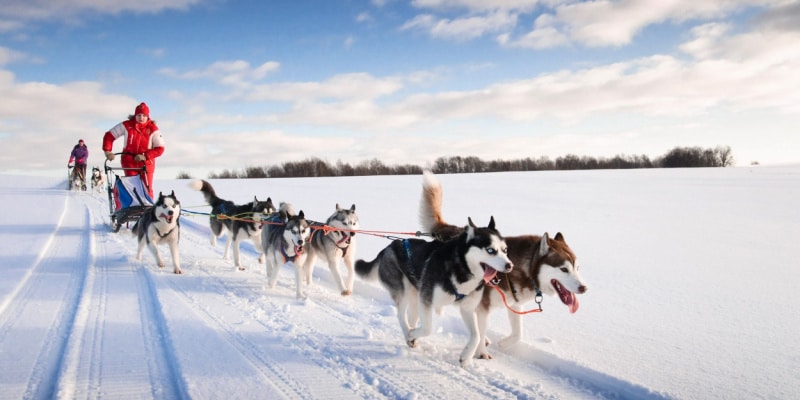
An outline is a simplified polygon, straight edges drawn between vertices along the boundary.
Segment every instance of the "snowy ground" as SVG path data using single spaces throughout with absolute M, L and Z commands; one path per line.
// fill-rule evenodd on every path
M 509 398 L 740 399 L 787 399 L 800 397 L 798 329 L 800 325 L 799 265 L 795 249 L 800 241 L 800 167 L 744 167 L 719 169 L 546 172 L 438 176 L 444 188 L 444 215 L 450 223 L 464 224 L 468 216 L 484 224 L 492 214 L 504 235 L 563 233 L 580 260 L 589 291 L 581 297 L 581 309 L 573 315 L 555 298 L 545 298 L 543 313 L 525 316 L 523 342 L 505 351 L 493 347 L 494 360 L 476 360 L 470 368 L 460 369 L 457 358 L 466 341 L 465 330 L 455 308 L 434 319 L 438 329 L 413 350 L 402 339 L 390 298 L 378 284 L 356 280 L 355 295 L 345 299 L 337 294 L 326 267 L 319 265 L 308 301 L 295 300 L 293 272 L 283 269 L 276 289 L 264 289 L 265 273 L 249 243 L 242 246 L 247 272 L 235 271 L 230 260 L 222 260 L 224 240 L 211 248 L 207 218 L 187 215 L 182 218 L 182 277 L 156 267 L 150 254 L 135 262 L 136 243 L 128 231 L 110 232 L 106 194 L 66 193 L 64 182 L 54 178 L 0 176 L 0 202 L 6 210 L 0 226 L 0 398 L 302 398 L 505 399 Z M 325 221 L 336 205 L 356 204 L 363 230 L 416 232 L 421 176 L 212 181 L 220 196 L 243 204 L 255 195 L 290 202 L 312 219 Z M 169 180 L 156 183 L 156 190 L 175 190 L 187 211 L 210 212 L 199 193 L 187 188 L 188 181 Z M 358 258 L 372 259 L 389 241 L 383 237 L 358 234 Z M 505 311 L 497 310 L 491 314 L 489 336 L 496 341 L 509 332 Z

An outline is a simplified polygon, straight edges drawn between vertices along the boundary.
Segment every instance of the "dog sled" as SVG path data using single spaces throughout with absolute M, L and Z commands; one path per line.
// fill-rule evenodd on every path
M 122 225 L 137 221 L 146 211 L 153 207 L 154 203 L 149 194 L 149 182 L 147 182 L 145 167 L 135 168 L 115 167 L 109 166 L 109 159 L 104 164 L 108 196 L 111 228 L 114 232 L 118 232 Z M 126 176 L 126 171 L 138 171 L 138 175 Z M 118 156 L 126 153 L 113 153 Z M 122 171 L 122 176 L 116 173 Z
M 81 169 L 72 164 L 68 164 L 68 190 L 79 190 L 86 191 L 86 182 L 85 173 L 86 172 L 82 173 Z

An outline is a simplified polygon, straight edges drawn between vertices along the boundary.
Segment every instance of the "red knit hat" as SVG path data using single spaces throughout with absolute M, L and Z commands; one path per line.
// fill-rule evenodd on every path
M 136 107 L 134 115 L 143 114 L 149 118 L 150 117 L 149 112 L 149 108 L 143 101 L 141 104 Z

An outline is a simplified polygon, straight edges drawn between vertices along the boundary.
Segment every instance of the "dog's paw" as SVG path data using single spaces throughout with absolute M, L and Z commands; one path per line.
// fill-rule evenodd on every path
M 183 274 L 183 271 L 180 269 L 175 269 L 174 272 L 176 274 Z
M 472 358 L 468 358 L 464 359 L 460 359 L 459 361 L 462 368 L 466 368 L 470 366 L 472 363 Z
M 407 345 L 411 348 L 416 348 L 417 346 L 417 344 L 416 339 L 407 339 Z
M 349 290 L 349 289 L 341 292 L 341 295 L 345 297 L 350 296 L 352 294 L 352 290 Z
M 264 254 L 261 254 L 258 259 L 259 264 L 264 264 L 266 260 L 266 258 Z
M 246 268 L 242 266 L 238 266 L 240 267 L 237 267 L 237 270 L 241 271 L 245 271 L 246 269 Z
M 163 268 L 165 267 L 165 263 L 163 262 L 158 262 L 158 264 L 157 264 L 159 268 Z
M 483 352 L 479 354 L 478 354 L 477 358 L 482 359 L 490 360 L 493 358 L 491 354 L 487 352 Z

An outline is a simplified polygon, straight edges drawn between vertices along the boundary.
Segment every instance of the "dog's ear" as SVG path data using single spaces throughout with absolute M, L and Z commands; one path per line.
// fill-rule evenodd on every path
M 493 216 L 490 217 L 490 221 L 488 227 L 488 228 L 492 230 L 496 230 L 495 227 L 495 221 L 493 217 Z
M 355 204 L 352 204 L 350 210 L 350 211 L 355 212 L 356 208 Z
M 173 189 L 170 194 L 170 197 L 175 197 L 175 193 Z
M 475 228 L 477 227 L 472 220 L 471 217 L 468 217 L 468 225 L 471 227 Z
M 465 241 L 467 242 L 473 239 L 475 232 L 476 227 L 470 221 L 470 225 L 466 226 L 464 232 L 466 236 L 466 240 Z
M 549 252 L 549 243 L 548 245 L 549 236 L 547 232 L 545 232 L 542 236 L 540 241 L 539 250 L 539 255 L 543 257 L 544 256 Z
M 300 219 L 304 219 L 304 212 L 301 210 L 300 209 L 298 216 Z
M 561 242 L 565 242 L 565 239 L 561 232 L 557 232 L 557 233 L 554 238 L 554 240 L 561 241 Z

